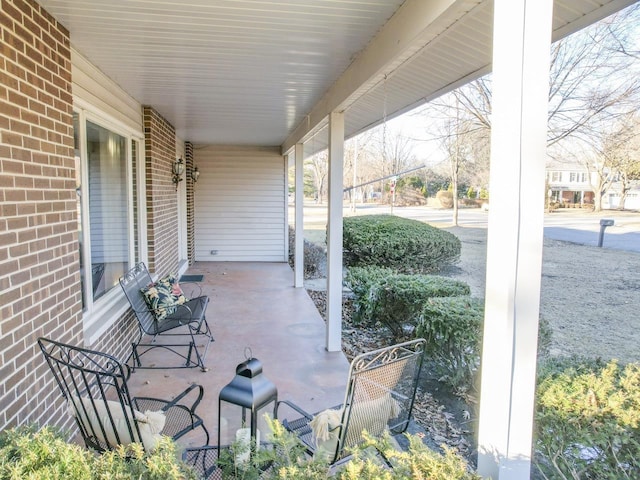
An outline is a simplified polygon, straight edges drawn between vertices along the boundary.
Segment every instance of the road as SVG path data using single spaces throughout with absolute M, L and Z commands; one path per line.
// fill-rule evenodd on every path
M 602 248 L 640 252 L 640 212 L 631 212 L 607 211 L 595 213 L 578 209 L 568 209 L 545 213 L 544 226 L 544 234 L 546 238 L 593 246 L 598 246 L 600 235 L 600 219 L 613 219 L 614 225 L 604 229 Z M 392 212 L 396 215 L 422 221 L 440 227 L 451 226 L 452 211 L 448 210 L 423 206 L 416 207 L 395 207 Z M 462 227 L 487 228 L 489 214 L 481 209 L 459 209 L 458 225 Z M 326 226 L 326 206 L 310 204 L 305 206 L 305 230 L 322 229 Z M 359 205 L 356 209 L 355 215 L 391 213 L 391 206 L 367 205 Z M 344 216 L 354 215 L 348 206 L 344 210 Z M 293 208 L 290 208 L 290 220 L 293 221 Z

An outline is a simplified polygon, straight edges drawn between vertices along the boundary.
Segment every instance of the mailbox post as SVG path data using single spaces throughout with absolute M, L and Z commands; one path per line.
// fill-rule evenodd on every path
M 600 222 L 600 231 L 599 236 L 598 247 L 602 247 L 603 243 L 604 235 L 606 227 L 615 225 L 614 224 L 614 220 L 612 219 L 601 219 Z

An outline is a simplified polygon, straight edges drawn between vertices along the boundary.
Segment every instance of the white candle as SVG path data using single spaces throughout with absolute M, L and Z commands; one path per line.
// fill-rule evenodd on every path
M 241 465 L 246 465 L 249 460 L 251 449 L 251 433 L 250 428 L 241 428 L 236 431 L 236 445 L 238 449 L 238 452 L 236 456 L 236 464 Z M 259 449 L 260 443 L 260 432 L 258 429 L 256 432 L 256 450 Z

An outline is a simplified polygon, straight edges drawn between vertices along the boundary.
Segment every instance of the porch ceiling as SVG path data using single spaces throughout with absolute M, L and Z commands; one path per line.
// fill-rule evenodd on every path
M 94 0 L 38 0 L 41 5 L 70 31 L 72 47 L 103 71 L 140 103 L 153 106 L 174 126 L 179 137 L 199 144 L 282 146 L 285 151 L 323 122 L 329 110 L 345 110 L 347 138 L 381 121 L 385 108 L 389 119 L 489 71 L 491 60 L 492 0 L 272 0 Z M 560 38 L 635 2 L 635 0 L 554 0 L 554 39 Z

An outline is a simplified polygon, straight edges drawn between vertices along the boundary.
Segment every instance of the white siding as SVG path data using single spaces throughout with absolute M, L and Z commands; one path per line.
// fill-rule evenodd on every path
M 251 148 L 208 146 L 194 148 L 195 162 L 201 173 L 195 188 L 195 251 L 196 261 L 285 261 L 285 179 L 284 160 L 278 148 Z

